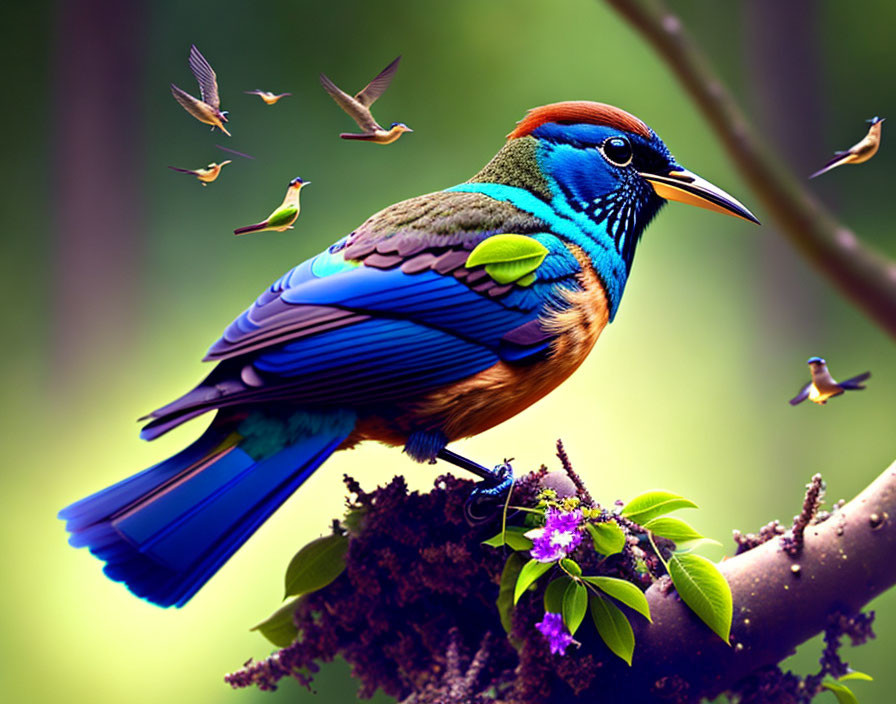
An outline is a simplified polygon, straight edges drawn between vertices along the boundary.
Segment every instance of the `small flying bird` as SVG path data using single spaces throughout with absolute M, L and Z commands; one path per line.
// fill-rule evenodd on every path
M 243 91 L 246 94 L 259 96 L 267 105 L 272 105 L 278 102 L 283 97 L 291 96 L 293 94 L 288 92 L 277 94 L 267 91 L 258 89 L 250 91 Z
M 858 164 L 870 160 L 878 151 L 881 139 L 882 123 L 886 119 L 876 116 L 866 121 L 870 126 L 868 132 L 864 138 L 847 150 L 836 152 L 833 158 L 820 170 L 812 174 L 809 178 L 814 178 L 843 164 Z
M 216 75 L 214 71 L 195 45 L 191 45 L 189 60 L 190 68 L 199 84 L 201 95 L 201 101 L 172 83 L 171 90 L 173 96 L 187 112 L 201 122 L 218 128 L 231 137 L 223 123 L 227 122 L 227 111 L 221 111 Z
M 226 160 L 220 163 L 211 163 L 206 167 L 193 170 L 180 168 L 169 166 L 168 168 L 177 172 L 195 175 L 200 182 L 204 186 L 216 180 L 224 166 L 233 162 L 230 160 Z
M 403 123 L 392 123 L 388 131 L 379 125 L 371 114 L 370 107 L 387 89 L 393 78 L 401 59 L 401 55 L 393 61 L 362 90 L 353 97 L 341 90 L 324 74 L 320 73 L 320 82 L 324 88 L 341 108 L 356 122 L 363 131 L 362 133 L 341 133 L 339 137 L 346 139 L 370 141 L 379 144 L 389 144 L 400 138 L 403 133 L 414 131 Z
M 259 223 L 239 228 L 233 231 L 235 235 L 239 235 L 270 230 L 281 232 L 292 228 L 299 215 L 300 211 L 299 194 L 302 188 L 310 183 L 297 177 L 290 181 L 284 200 L 265 220 Z
M 833 379 L 828 369 L 824 359 L 816 356 L 809 358 L 807 362 L 809 366 L 812 378 L 789 403 L 795 406 L 808 399 L 813 402 L 824 406 L 830 398 L 843 394 L 847 390 L 861 390 L 866 388 L 862 382 L 868 379 L 871 375 L 870 371 L 856 376 L 842 382 L 838 382 Z

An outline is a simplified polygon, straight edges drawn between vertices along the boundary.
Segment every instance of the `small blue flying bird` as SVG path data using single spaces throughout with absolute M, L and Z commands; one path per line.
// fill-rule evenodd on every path
M 218 364 L 195 389 L 150 414 L 141 436 L 149 441 L 194 417 L 214 411 L 214 420 L 197 441 L 171 458 L 61 510 L 73 546 L 86 547 L 105 563 L 106 576 L 125 583 L 134 594 L 162 606 L 182 606 L 331 453 L 369 439 L 400 447 L 415 461 L 446 460 L 491 480 L 490 492 L 508 485 L 508 472 L 490 470 L 445 448 L 448 443 L 483 432 L 520 412 L 555 388 L 583 362 L 604 327 L 616 315 L 641 233 L 667 200 L 678 200 L 755 222 L 754 216 L 732 197 L 679 165 L 656 134 L 635 116 L 609 105 L 582 101 L 547 105 L 528 112 L 490 163 L 466 183 L 389 206 L 323 252 L 285 273 L 230 325 L 205 357 Z
M 832 377 L 827 367 L 826 361 L 822 357 L 813 356 L 807 360 L 812 378 L 789 403 L 795 406 L 808 399 L 816 404 L 825 405 L 830 398 L 842 394 L 848 390 L 862 390 L 866 388 L 863 382 L 872 376 L 870 371 L 861 374 L 841 382 L 836 382 Z

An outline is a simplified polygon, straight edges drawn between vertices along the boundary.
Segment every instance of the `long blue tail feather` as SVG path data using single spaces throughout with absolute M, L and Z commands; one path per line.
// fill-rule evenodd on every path
M 213 425 L 197 442 L 169 459 L 64 509 L 58 515 L 66 521 L 72 546 L 89 548 L 92 554 L 106 562 L 104 572 L 110 579 L 123 582 L 134 594 L 162 607 L 183 606 L 254 532 L 340 445 L 350 430 L 344 427 L 302 438 L 270 456 L 254 459 Z

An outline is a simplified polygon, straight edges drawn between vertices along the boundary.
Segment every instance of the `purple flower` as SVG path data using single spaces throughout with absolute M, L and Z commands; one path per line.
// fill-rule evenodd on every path
M 533 547 L 530 552 L 531 557 L 540 562 L 554 562 L 563 558 L 570 554 L 582 542 L 582 534 L 579 529 L 582 516 L 581 510 L 577 509 L 571 512 L 563 512 L 553 508 L 548 508 L 546 515 L 546 522 L 544 528 L 528 532 L 533 541 Z
M 542 621 L 536 624 L 536 628 L 541 632 L 548 641 L 551 654 L 564 654 L 566 649 L 570 644 L 577 643 L 567 631 L 563 623 L 562 616 L 557 613 L 546 612 Z

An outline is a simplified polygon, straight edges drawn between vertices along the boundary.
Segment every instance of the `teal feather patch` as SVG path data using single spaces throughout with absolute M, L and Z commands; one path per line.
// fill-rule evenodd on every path
M 353 269 L 359 266 L 361 262 L 356 260 L 346 260 L 343 251 L 330 252 L 326 250 L 313 258 L 311 268 L 312 274 L 317 277 L 321 278 Z
M 467 268 L 485 265 L 486 272 L 499 284 L 508 284 L 516 281 L 523 286 L 531 285 L 535 280 L 535 272 L 545 259 L 549 250 L 537 240 L 527 236 L 515 234 L 498 234 L 484 240 L 472 251 L 465 264 Z
M 571 243 L 582 247 L 589 256 L 606 290 L 609 306 L 609 318 L 612 323 L 618 308 L 627 278 L 627 269 L 622 256 L 618 253 L 612 240 L 607 234 L 605 228 L 596 224 L 585 214 L 574 211 L 559 195 L 549 204 L 524 189 L 505 185 L 482 183 L 463 183 L 445 190 L 452 192 L 463 192 L 480 193 L 501 201 L 509 202 L 516 207 L 535 216 L 549 225 L 554 233 Z
M 287 415 L 274 415 L 256 411 L 251 412 L 238 426 L 237 431 L 243 438 L 239 443 L 239 447 L 256 461 L 272 456 L 285 448 L 303 439 L 326 432 L 338 435 L 348 435 L 354 427 L 357 417 L 354 412 L 345 410 L 310 412 L 300 410 Z

